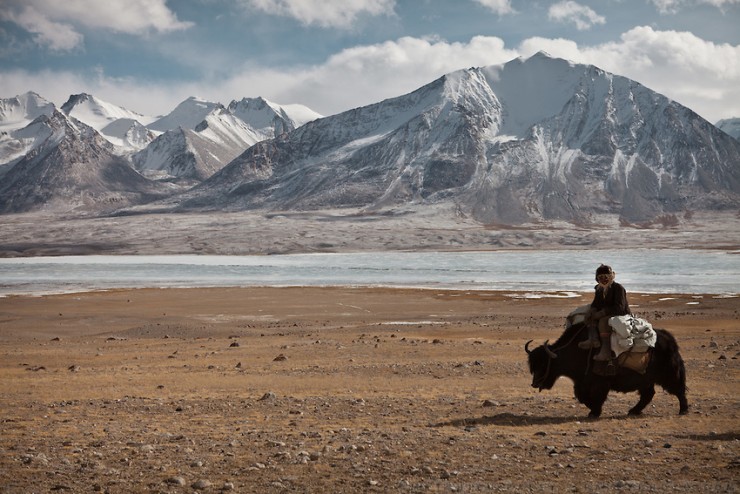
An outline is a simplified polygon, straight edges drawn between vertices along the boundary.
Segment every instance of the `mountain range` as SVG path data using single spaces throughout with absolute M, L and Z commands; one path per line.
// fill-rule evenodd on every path
M 527 59 L 515 59 L 502 65 L 466 69 L 447 74 L 411 93 L 323 118 L 301 105 L 280 106 L 260 98 L 247 98 L 224 105 L 190 97 L 164 117 L 144 117 L 86 95 L 73 95 L 60 111 L 34 93 L 0 101 L 0 204 L 3 213 L 50 208 L 72 209 L 97 204 L 105 214 L 137 205 L 136 212 L 267 210 L 278 211 L 348 208 L 377 211 L 412 205 L 453 204 L 462 213 L 484 224 L 518 224 L 552 219 L 580 223 L 604 213 L 637 223 L 696 210 L 737 209 L 740 204 L 740 142 L 689 109 L 636 82 L 589 65 L 576 64 L 539 53 Z M 77 177 L 74 181 L 47 180 L 52 171 Z

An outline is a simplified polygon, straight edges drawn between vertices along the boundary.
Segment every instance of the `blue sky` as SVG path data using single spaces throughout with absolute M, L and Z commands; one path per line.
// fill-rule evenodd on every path
M 71 93 L 88 92 L 105 100 L 145 114 L 165 114 L 190 95 L 227 103 L 236 98 L 260 96 L 281 104 L 302 103 L 326 115 L 407 93 L 449 72 L 466 67 L 497 64 L 541 50 L 580 63 L 590 63 L 614 73 L 630 77 L 690 107 L 712 122 L 740 114 L 740 0 L 158 0 L 0 0 L 0 97 L 10 97 L 32 89 L 60 106 Z

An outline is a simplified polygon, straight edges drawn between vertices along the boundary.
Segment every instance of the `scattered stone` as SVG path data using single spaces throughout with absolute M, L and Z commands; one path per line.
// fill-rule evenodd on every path
M 235 487 L 233 483 L 231 482 L 225 482 L 222 488 L 223 491 L 229 491 L 234 490 Z
M 77 372 L 80 370 L 80 366 L 76 365 L 72 365 L 68 367 L 68 370 L 71 372 Z
M 287 357 L 283 354 L 281 353 L 272 360 L 275 361 L 286 361 L 287 359 Z
M 639 488 L 640 484 L 640 482 L 636 480 L 619 480 L 615 483 L 615 487 L 620 488 Z
M 238 347 L 240 346 L 239 342 L 235 341 L 230 344 L 230 347 Z
M 205 479 L 200 479 L 191 484 L 192 488 L 196 490 L 203 490 L 209 488 L 212 484 L 211 482 Z
M 55 337 L 50 340 L 51 341 L 61 341 L 61 338 L 59 337 Z
M 184 478 L 180 476 L 175 476 L 169 478 L 165 480 L 165 484 L 166 483 L 170 485 L 185 486 L 186 482 Z
M 276 395 L 272 392 L 267 392 L 257 401 L 267 401 L 276 399 Z

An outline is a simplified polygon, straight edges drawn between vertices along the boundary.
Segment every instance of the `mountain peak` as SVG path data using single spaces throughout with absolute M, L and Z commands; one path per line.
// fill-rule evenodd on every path
M 547 52 L 543 50 L 540 50 L 528 58 L 531 59 L 543 59 L 541 58 L 548 59 L 556 58 L 558 57 L 554 57 Z
M 0 128 L 5 131 L 12 131 L 24 127 L 41 115 L 50 115 L 55 109 L 55 105 L 31 90 L 23 94 L 19 95 L 12 98 L 0 99 Z
M 86 93 L 72 94 L 65 103 L 61 107 L 61 109 L 64 113 L 68 114 L 78 105 L 88 101 L 94 101 L 94 98 L 90 94 Z
M 202 98 L 195 96 L 190 96 L 179 104 L 175 108 L 172 112 L 158 119 L 148 126 L 151 130 L 162 132 L 180 127 L 187 129 L 194 129 L 212 112 L 224 109 L 223 104 L 208 101 Z
M 408 94 L 328 117 L 250 148 L 194 190 L 180 205 L 184 207 L 272 208 L 278 210 L 359 207 L 373 210 L 408 204 L 453 203 L 481 223 L 523 223 L 542 220 L 590 221 L 599 214 L 615 215 L 629 222 L 648 222 L 661 215 L 674 215 L 686 210 L 736 207 L 740 190 L 740 144 L 687 109 L 636 82 L 584 64 L 575 64 L 540 52 L 525 60 L 517 59 L 506 64 L 452 72 Z

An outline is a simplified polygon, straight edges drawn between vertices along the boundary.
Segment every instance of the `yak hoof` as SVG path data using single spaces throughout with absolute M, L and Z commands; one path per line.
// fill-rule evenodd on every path
M 686 415 L 690 412 L 689 411 L 688 407 L 684 409 L 682 409 L 679 411 L 679 415 Z
M 631 409 L 628 411 L 628 415 L 631 416 L 638 416 L 642 415 L 642 410 L 637 410 Z
M 598 419 L 602 413 L 598 412 L 591 411 L 588 416 L 589 419 Z

